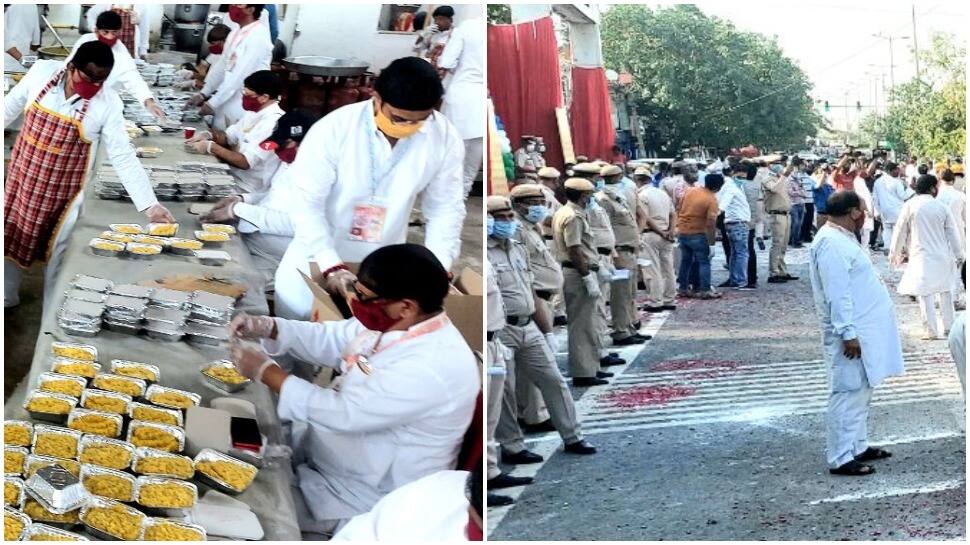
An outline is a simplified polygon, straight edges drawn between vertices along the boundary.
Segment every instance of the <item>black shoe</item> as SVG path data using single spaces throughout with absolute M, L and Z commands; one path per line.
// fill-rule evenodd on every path
M 489 490 L 515 487 L 531 484 L 535 481 L 532 477 L 518 477 L 505 473 L 501 473 L 500 475 L 487 481 L 487 487 Z
M 640 321 L 634 322 L 631 326 L 633 329 L 638 331 L 640 330 L 642 326 L 642 322 Z
M 636 335 L 631 335 L 625 338 L 613 341 L 612 346 L 627 346 L 631 345 L 642 344 L 645 340 L 640 338 Z
M 502 463 L 510 465 L 521 465 L 539 463 L 543 461 L 543 457 L 525 449 L 516 453 L 510 453 L 503 448 L 501 452 L 501 459 Z
M 661 307 L 645 306 L 644 305 L 643 309 L 645 312 L 654 313 L 659 313 L 664 311 L 666 307 L 659 306 Z
M 641 341 L 641 343 L 652 339 L 654 337 L 651 335 L 647 335 L 638 333 L 633 336 L 639 338 Z
M 536 424 L 525 424 L 520 426 L 525 433 L 530 434 L 535 434 L 539 433 L 552 432 L 556 431 L 556 429 L 553 425 L 550 418 L 544 421 Z
M 614 376 L 614 373 L 610 372 L 602 371 L 597 371 L 596 377 L 602 379 L 609 378 Z
M 553 325 L 556 326 L 563 326 L 567 325 L 568 321 L 566 316 L 556 316 L 553 321 Z
M 789 247 L 794 248 L 801 248 L 804 246 L 800 243 L 796 243 L 794 244 L 790 244 Z
M 717 285 L 718 288 L 732 288 L 737 287 L 729 281 L 726 281 L 722 283 Z
M 786 274 L 784 278 L 787 280 L 792 280 L 790 281 L 799 280 L 799 277 L 788 274 Z
M 640 290 L 644 290 L 644 292 L 647 288 L 644 282 L 642 281 L 638 281 L 637 289 Z
M 604 379 L 593 377 L 575 377 L 571 380 L 574 387 L 590 387 L 592 386 L 608 384 L 608 381 Z
M 514 501 L 511 497 L 497 494 L 487 493 L 487 507 L 496 507 L 512 505 Z
M 583 455 L 589 455 L 594 454 L 597 452 L 594 446 L 584 439 L 582 440 L 567 444 L 564 447 L 564 451 L 569 453 Z
M 784 283 L 788 281 L 788 277 L 778 276 L 772 276 L 768 278 L 767 282 L 770 283 Z
M 677 309 L 676 305 L 664 305 L 660 308 L 663 310 L 668 311 L 673 311 Z
M 611 366 L 622 365 L 626 363 L 626 360 L 615 356 L 607 356 L 600 359 L 600 367 L 607 367 Z

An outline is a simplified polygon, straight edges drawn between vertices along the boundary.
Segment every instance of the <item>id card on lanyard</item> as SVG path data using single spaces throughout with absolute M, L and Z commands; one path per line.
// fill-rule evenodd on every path
M 346 354 L 342 358 L 344 365 L 342 371 L 346 373 L 356 368 L 366 375 L 373 374 L 373 368 L 370 364 L 369 358 L 380 352 L 418 337 L 440 330 L 451 323 L 450 318 L 443 311 L 436 316 L 411 328 L 403 336 L 383 346 L 379 346 L 384 334 L 367 330 L 351 341 Z M 366 344 L 371 344 L 370 348 L 362 348 Z
M 386 165 L 379 165 L 377 147 L 381 144 L 380 139 L 374 118 L 370 109 L 365 109 L 364 114 L 369 120 L 366 124 L 368 128 L 371 173 L 370 196 L 354 204 L 352 218 L 349 231 L 347 235 L 348 239 L 359 242 L 374 243 L 381 243 L 387 212 L 387 204 L 383 196 L 379 195 L 379 191 L 382 180 L 390 176 L 397 164 L 406 153 L 406 148 L 409 140 L 399 141 L 396 146 L 391 149 L 391 157 Z

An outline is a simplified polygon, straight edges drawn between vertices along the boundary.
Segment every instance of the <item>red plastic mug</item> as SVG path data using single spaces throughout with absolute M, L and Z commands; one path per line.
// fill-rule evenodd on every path
M 195 132 L 195 128 L 191 127 L 183 127 L 184 133 L 184 137 L 185 139 L 189 139 L 193 137 Z

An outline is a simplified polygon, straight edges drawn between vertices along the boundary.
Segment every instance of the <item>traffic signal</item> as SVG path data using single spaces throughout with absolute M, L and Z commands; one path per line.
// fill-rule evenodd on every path
M 825 112 L 829 112 L 830 109 L 829 102 L 830 101 L 824 101 L 824 110 Z
M 856 106 L 857 110 L 860 111 L 862 110 L 861 102 L 859 101 L 857 101 Z

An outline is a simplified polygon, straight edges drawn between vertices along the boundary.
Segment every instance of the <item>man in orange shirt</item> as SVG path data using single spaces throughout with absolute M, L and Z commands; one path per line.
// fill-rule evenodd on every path
M 853 159 L 851 155 L 847 153 L 840 158 L 834 169 L 834 173 L 832 179 L 832 184 L 837 191 L 848 190 L 854 190 L 854 182 L 856 177 L 862 177 L 865 181 L 872 178 L 878 166 L 878 162 L 874 159 L 866 170 L 863 158 Z
M 721 174 L 709 174 L 705 179 L 705 186 L 688 189 L 678 210 L 677 223 L 678 240 L 681 256 L 678 278 L 678 296 L 690 296 L 695 293 L 700 299 L 714 299 L 721 295 L 711 291 L 710 247 L 715 244 L 715 225 L 719 210 L 716 195 L 725 182 Z M 697 285 L 693 286 L 693 292 L 688 291 L 691 268 L 695 263 L 699 274 Z

